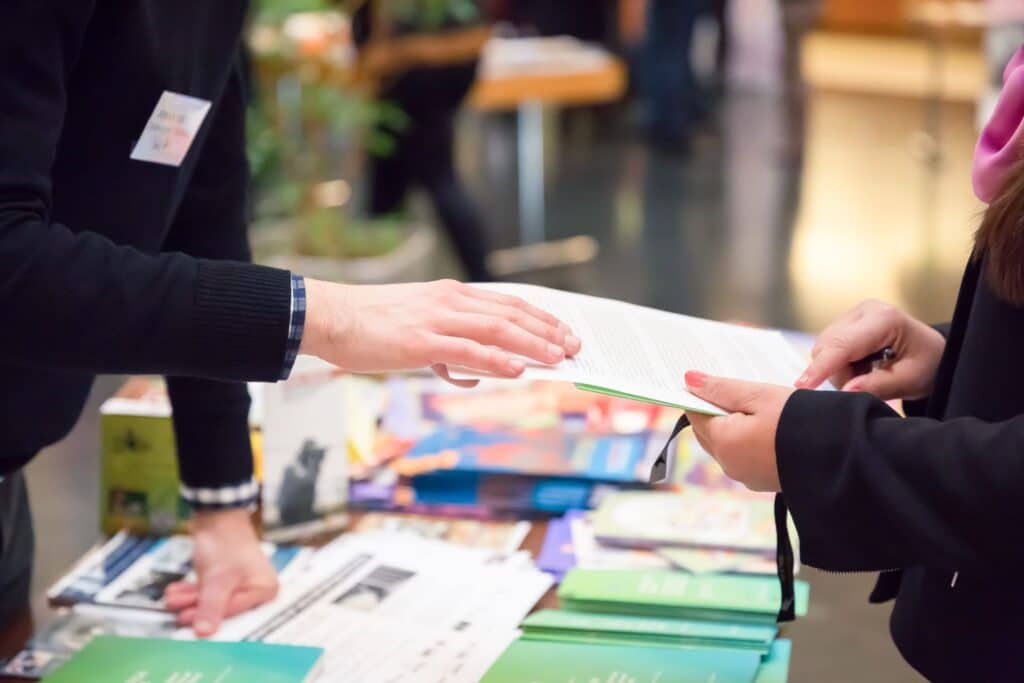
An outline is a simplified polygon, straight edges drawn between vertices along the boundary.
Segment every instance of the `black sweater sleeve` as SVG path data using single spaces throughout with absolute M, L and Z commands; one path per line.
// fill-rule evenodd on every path
M 885 570 L 919 565 L 954 571 L 990 566 L 995 560 L 1013 567 L 1024 559 L 1024 548 L 1012 540 L 1021 520 L 1019 501 L 1024 475 L 1024 416 L 990 424 L 971 417 L 946 420 L 900 417 L 882 401 L 863 393 L 796 391 L 787 402 L 778 427 L 776 446 L 781 487 L 800 535 L 802 559 L 812 566 L 833 570 Z
M 89 372 L 155 373 L 234 380 L 276 380 L 281 368 L 288 327 L 290 296 L 289 273 L 244 263 L 205 260 L 178 253 L 151 255 L 115 243 L 93 232 L 72 230 L 52 220 L 53 189 L 50 174 L 64 120 L 69 80 L 94 3 L 27 0 L 0 2 L 0 320 L 0 357 L 15 364 Z
M 171 229 L 165 248 L 204 258 L 249 261 L 250 255 L 247 239 L 247 195 L 249 176 L 244 144 L 246 99 L 244 89 L 245 76 L 240 62 L 234 67 L 224 94 L 216 110 L 211 113 L 212 126 L 188 188 Z M 248 425 L 250 399 L 244 383 L 195 378 L 168 376 L 167 381 L 171 402 L 181 481 L 190 490 L 240 485 L 252 480 L 253 467 Z M 241 499 L 233 502 L 249 503 Z

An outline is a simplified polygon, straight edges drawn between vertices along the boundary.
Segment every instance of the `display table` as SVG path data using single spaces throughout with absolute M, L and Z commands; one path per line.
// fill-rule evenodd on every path
M 28 607 L 9 623 L 0 626 L 0 659 L 7 659 L 21 650 L 33 634 L 36 624 Z M 531 529 L 521 547 L 528 550 L 535 559 L 539 553 L 547 530 L 547 521 L 532 521 Z M 536 605 L 534 609 L 557 607 L 556 587 L 552 587 Z M 24 683 L 25 679 L 0 676 L 0 683 Z M 351 513 L 350 526 L 354 525 L 361 518 L 361 512 Z M 315 545 L 321 545 L 332 539 L 332 535 L 316 539 Z M 45 623 L 53 614 L 39 615 L 40 623 Z M 37 587 L 37 589 L 44 589 L 47 587 Z
M 626 69 L 622 61 L 602 48 L 567 38 L 545 38 L 541 39 L 492 39 L 485 48 L 477 82 L 469 97 L 470 105 L 481 111 L 517 111 L 517 129 L 518 202 L 520 218 L 520 246 L 492 253 L 492 270 L 503 276 L 526 270 L 588 261 L 596 255 L 598 243 L 589 236 L 571 238 L 555 243 L 545 242 L 545 167 L 544 108 L 600 104 L 618 100 L 624 94 L 627 82 Z

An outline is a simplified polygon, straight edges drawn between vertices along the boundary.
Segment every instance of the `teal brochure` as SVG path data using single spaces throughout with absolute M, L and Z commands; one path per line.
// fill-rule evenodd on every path
M 761 658 L 757 652 L 716 648 L 666 648 L 600 645 L 538 641 L 518 640 L 507 649 L 482 679 L 481 683 L 565 683 L 591 681 L 625 683 L 633 681 L 646 683 L 652 681 L 679 683 L 753 683 Z
M 321 648 L 246 642 L 187 641 L 164 639 L 131 638 L 103 635 L 94 638 L 51 676 L 44 679 L 44 683 L 163 683 L 169 681 L 186 681 L 226 683 L 306 683 L 316 675 L 323 652 Z
M 762 662 L 755 679 L 755 683 L 786 683 L 788 679 L 790 654 L 791 650 L 791 640 L 776 640 L 773 644 L 769 653 Z

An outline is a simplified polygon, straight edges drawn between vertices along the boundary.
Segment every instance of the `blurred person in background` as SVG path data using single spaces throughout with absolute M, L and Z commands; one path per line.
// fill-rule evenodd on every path
M 183 498 L 192 505 L 193 563 L 198 582 L 168 585 L 164 603 L 200 636 L 213 634 L 223 618 L 272 599 L 278 582 L 251 523 L 249 509 L 257 497 L 249 435 L 247 381 L 272 382 L 287 378 L 298 353 L 314 355 L 352 373 L 432 366 L 443 377 L 450 362 L 517 377 L 523 370 L 522 354 L 552 364 L 577 350 L 578 342 L 555 318 L 521 301 L 454 282 L 371 286 L 352 286 L 307 279 L 291 272 L 251 263 L 247 234 L 248 169 L 245 146 L 246 75 L 239 56 L 246 0 L 136 0 L 128 4 L 46 0 L 6 0 L 0 8 L 0 318 L 0 625 L 26 606 L 32 572 L 34 540 L 23 469 L 42 449 L 62 439 L 80 417 L 96 373 L 167 375 Z
M 470 280 L 481 282 L 494 279 L 487 265 L 489 238 L 481 216 L 459 177 L 454 163 L 455 121 L 459 109 L 475 81 L 479 55 L 488 34 L 480 24 L 480 14 L 473 1 L 431 3 L 414 0 L 364 1 L 353 16 L 353 39 L 360 48 L 363 78 L 374 82 L 375 96 L 399 107 L 407 119 L 403 126 L 382 125 L 395 144 L 389 153 L 369 156 L 370 195 L 369 212 L 373 217 L 385 216 L 402 210 L 410 190 L 417 186 L 427 192 Z
M 786 120 L 788 128 L 788 154 L 791 160 L 798 164 L 802 163 L 804 145 L 803 138 L 806 125 L 807 96 L 801 61 L 803 39 L 818 19 L 821 8 L 821 0 L 781 0 L 780 4 L 783 35 L 782 69 L 784 94 L 786 105 Z
M 703 13 L 711 8 L 711 3 L 704 0 L 649 0 L 647 8 L 646 41 L 641 54 L 641 90 L 644 94 L 648 108 L 647 130 L 651 142 L 664 151 L 685 152 L 693 124 L 707 115 L 707 107 L 702 89 L 694 72 L 691 56 L 692 41 L 697 22 Z
M 871 602 L 895 601 L 890 620 L 891 635 L 904 658 L 930 681 L 1024 681 L 1024 663 L 1018 651 L 1024 630 L 1020 617 L 1024 596 L 1019 580 L 1024 551 L 1017 541 L 1024 515 L 1021 492 L 1024 487 L 1024 178 L 1024 49 L 1022 45 L 1003 72 L 1004 86 L 993 115 L 976 145 L 972 180 L 976 195 L 988 205 L 975 237 L 951 323 L 932 327 L 891 306 L 868 300 L 826 328 L 815 345 L 812 362 L 796 384 L 798 388 L 752 383 L 688 372 L 684 378 L 689 391 L 729 412 L 726 416 L 690 415 L 697 439 L 730 476 L 757 490 L 781 492 L 776 506 L 781 560 L 788 559 L 784 513 L 788 505 L 800 537 L 801 561 L 813 567 L 840 572 L 880 572 Z M 893 353 L 887 362 L 866 363 L 862 360 L 887 348 Z M 792 586 L 791 567 L 780 561 L 784 589 Z M 828 378 L 839 391 L 810 391 Z M 885 402 L 903 398 L 904 418 Z
M 521 36 L 571 36 L 587 42 L 605 43 L 609 35 L 609 25 L 615 14 L 616 0 L 560 0 L 556 3 L 549 0 L 487 0 L 488 14 L 496 20 L 510 22 Z

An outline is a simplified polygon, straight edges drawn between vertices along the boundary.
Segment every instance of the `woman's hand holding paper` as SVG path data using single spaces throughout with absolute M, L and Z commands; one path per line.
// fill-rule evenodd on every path
M 939 332 L 897 308 L 876 300 L 866 300 L 827 327 L 819 337 L 812 352 L 813 361 L 796 383 L 797 388 L 816 388 L 828 378 L 835 387 L 845 391 L 861 391 L 870 393 L 884 400 L 899 398 L 912 399 L 924 397 L 930 393 L 939 362 L 945 346 L 945 339 Z M 856 367 L 858 361 L 886 347 L 892 348 L 895 353 L 893 362 L 869 368 L 867 372 Z
M 756 383 L 710 376 L 691 370 L 685 375 L 687 391 L 731 413 L 724 416 L 714 416 L 692 412 L 687 413 L 695 435 L 702 447 L 718 461 L 726 475 L 757 491 L 779 491 L 780 485 L 776 463 L 775 440 L 777 426 L 784 406 L 794 389 L 778 385 Z

